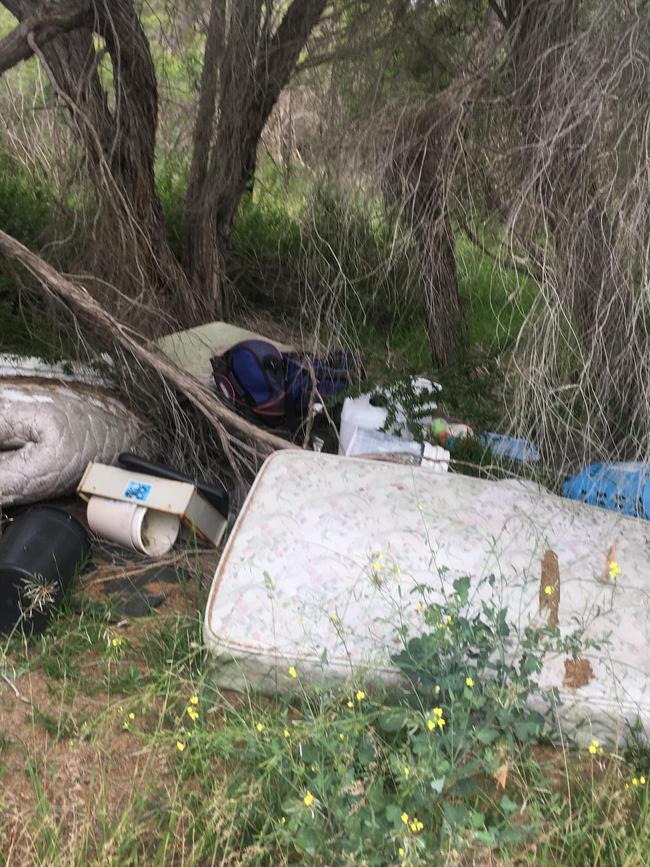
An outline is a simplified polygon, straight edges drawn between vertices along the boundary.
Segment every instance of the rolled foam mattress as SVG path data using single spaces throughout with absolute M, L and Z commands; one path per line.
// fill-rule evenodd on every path
M 545 625 L 554 613 L 562 636 L 584 628 L 584 639 L 604 642 L 582 650 L 579 674 L 568 654 L 548 655 L 540 679 L 541 689 L 557 688 L 563 702 L 558 711 L 565 730 L 583 740 L 593 737 L 621 741 L 637 719 L 650 734 L 650 523 L 604 511 L 550 494 L 534 484 L 515 481 L 494 482 L 453 474 L 432 475 L 422 468 L 290 450 L 270 456 L 260 471 L 231 534 L 215 574 L 205 614 L 204 637 L 212 656 L 215 681 L 224 688 L 290 691 L 295 685 L 286 672 L 296 665 L 304 682 L 343 683 L 356 675 L 397 683 L 400 675 L 390 658 L 403 647 L 402 626 L 412 638 L 426 631 L 416 586 L 428 585 L 428 600 L 442 603 L 458 577 L 471 576 L 475 588 L 482 576 L 494 575 L 511 623 Z M 555 611 L 541 606 L 549 560 L 559 573 Z M 612 563 L 619 572 L 614 581 L 610 576 Z
M 5 506 L 35 502 L 72 492 L 90 461 L 113 463 L 121 452 L 131 449 L 142 437 L 142 424 L 118 399 L 96 385 L 16 376 L 0 378 L 0 505 Z

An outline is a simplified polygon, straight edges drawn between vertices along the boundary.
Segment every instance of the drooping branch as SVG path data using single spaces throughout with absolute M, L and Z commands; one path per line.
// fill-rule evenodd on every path
M 293 444 L 254 425 L 218 401 L 209 389 L 177 367 L 138 332 L 113 316 L 89 293 L 81 286 L 66 277 L 11 236 L 0 230 L 0 254 L 16 261 L 37 278 L 43 289 L 70 307 L 74 313 L 92 322 L 93 326 L 130 355 L 146 365 L 185 395 L 192 404 L 216 431 L 227 457 L 233 462 L 231 430 L 257 444 L 261 451 L 267 453 L 279 449 L 296 448 Z
M 33 55 L 33 49 L 30 43 L 32 39 L 41 47 L 60 35 L 88 25 L 92 19 L 92 3 L 79 1 L 79 2 L 56 4 L 44 3 L 38 11 L 21 21 L 15 29 L 0 41 L 0 75 Z

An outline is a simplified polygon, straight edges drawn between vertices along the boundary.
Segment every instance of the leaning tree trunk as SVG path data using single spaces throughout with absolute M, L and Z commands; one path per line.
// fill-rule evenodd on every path
M 97 276 L 117 286 L 122 294 L 141 302 L 140 324 L 151 318 L 152 307 L 188 324 L 197 318 L 184 273 L 171 251 L 166 240 L 162 210 L 155 188 L 154 165 L 158 110 L 157 82 L 149 45 L 131 0 L 116 0 L 112 4 L 90 3 L 91 23 L 70 33 L 53 37 L 40 47 L 33 41 L 31 46 L 45 68 L 57 95 L 68 111 L 76 133 L 83 145 L 90 176 L 96 191 L 98 211 L 94 226 L 96 256 L 92 270 Z M 105 53 L 112 62 L 116 109 L 112 109 L 96 70 Z M 3 4 L 21 21 L 37 17 L 41 7 L 35 0 L 3 0 Z M 98 53 L 94 44 L 94 33 L 105 39 L 105 49 Z

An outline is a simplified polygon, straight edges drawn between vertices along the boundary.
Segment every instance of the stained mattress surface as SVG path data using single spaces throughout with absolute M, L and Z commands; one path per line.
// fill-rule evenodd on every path
M 584 638 L 603 642 L 601 649 L 588 648 L 581 654 L 590 673 L 580 687 L 567 675 L 572 661 L 565 653 L 548 657 L 541 678 L 542 687 L 557 687 L 562 698 L 561 719 L 576 732 L 587 721 L 579 738 L 622 739 L 637 717 L 650 733 L 650 524 L 558 497 L 528 483 L 487 481 L 454 474 L 433 475 L 418 468 L 298 451 L 275 454 L 269 458 L 257 477 L 225 549 L 214 578 L 205 614 L 204 639 L 214 658 L 214 675 L 220 687 L 288 690 L 295 686 L 287 674 L 288 665 L 296 665 L 305 680 L 340 682 L 360 673 L 394 683 L 399 676 L 390 658 L 403 645 L 403 626 L 410 637 L 426 630 L 416 585 L 428 585 L 427 599 L 442 602 L 457 577 L 471 576 L 475 588 L 481 576 L 496 575 L 496 589 L 483 588 L 498 593 L 512 623 L 547 623 L 550 611 L 539 607 L 544 558 L 552 551 L 559 561 L 559 629 L 564 636 L 584 628 Z M 621 571 L 613 582 L 608 568 L 613 561 Z

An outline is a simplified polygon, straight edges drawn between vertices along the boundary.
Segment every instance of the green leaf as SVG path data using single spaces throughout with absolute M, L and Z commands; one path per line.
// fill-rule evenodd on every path
M 465 604 L 468 598 L 471 581 L 468 575 L 455 580 L 453 584 L 455 592 L 458 597 L 461 604 Z
M 385 811 L 386 819 L 390 822 L 395 824 L 402 823 L 400 818 L 403 811 L 403 808 L 395 804 L 387 804 Z
M 476 829 L 480 829 L 484 827 L 485 823 L 485 815 L 477 811 L 472 811 L 470 814 L 470 826 Z
M 490 830 L 480 830 L 475 833 L 475 841 L 484 845 L 489 846 L 495 846 L 497 841 L 494 831 Z
M 449 803 L 444 803 L 443 808 L 444 815 L 447 822 L 452 828 L 458 828 L 467 827 L 469 818 L 469 812 L 464 805 L 456 805 Z
M 295 846 L 301 851 L 306 853 L 311 856 L 315 855 L 321 841 L 317 832 L 310 827 L 302 826 L 299 829 L 295 837 Z
M 405 709 L 397 708 L 383 712 L 380 716 L 378 722 L 380 727 L 386 732 L 396 732 L 407 726 L 410 720 L 410 715 Z
M 492 744 L 499 736 L 498 732 L 492 729 L 481 729 L 476 735 L 477 740 L 482 743 L 488 745 Z

